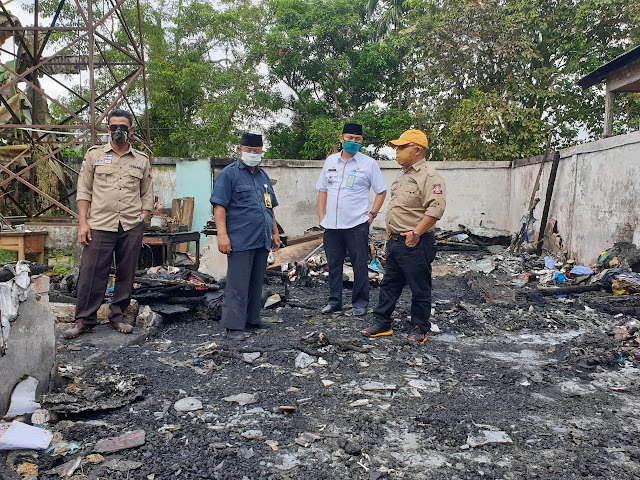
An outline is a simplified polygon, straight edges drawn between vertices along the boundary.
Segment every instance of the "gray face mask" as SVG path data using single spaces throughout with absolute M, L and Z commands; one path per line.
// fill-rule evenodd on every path
M 118 130 L 110 133 L 111 137 L 111 139 L 114 143 L 122 145 L 127 143 L 129 139 L 129 133 L 124 131 Z
M 259 165 L 262 159 L 262 153 L 255 153 L 247 152 L 243 151 L 241 155 L 241 159 L 244 164 L 249 167 L 255 167 Z

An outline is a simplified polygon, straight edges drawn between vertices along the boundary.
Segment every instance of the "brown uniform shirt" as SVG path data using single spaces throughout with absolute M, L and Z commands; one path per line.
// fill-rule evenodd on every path
M 110 143 L 89 148 L 83 161 L 78 181 L 76 199 L 90 202 L 88 222 L 91 229 L 116 232 L 119 225 L 126 231 L 138 226 L 143 219 L 142 210 L 153 210 L 153 200 L 152 172 L 149 158 L 143 153 L 131 148 L 122 155 L 118 155 L 113 149 Z
M 403 172 L 401 172 L 391 186 L 391 198 L 386 218 L 387 231 L 393 234 L 400 234 L 414 229 L 426 215 L 438 219 L 442 218 L 446 205 L 446 187 L 443 179 L 436 170 L 427 164 L 426 160 L 422 159 Z M 429 232 L 435 231 L 435 226 Z

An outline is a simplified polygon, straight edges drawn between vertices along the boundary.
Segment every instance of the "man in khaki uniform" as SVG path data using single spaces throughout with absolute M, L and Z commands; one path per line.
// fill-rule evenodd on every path
M 131 148 L 129 137 L 133 132 L 133 116 L 125 110 L 112 110 L 107 117 L 111 140 L 106 144 L 89 148 L 81 166 L 76 195 L 80 219 L 78 242 L 84 246 L 78 280 L 75 325 L 64 333 L 65 338 L 71 339 L 89 331 L 97 324 L 97 312 L 104 299 L 110 267 L 115 253 L 116 268 L 114 293 L 110 306 L 109 322 L 111 327 L 122 333 L 132 333 L 133 327 L 125 322 L 124 314 L 130 302 L 134 277 L 141 248 L 144 226 L 153 206 L 152 170 L 149 158 L 143 153 Z
M 406 130 L 398 140 L 391 141 L 389 145 L 396 148 L 396 160 L 403 168 L 391 187 L 391 199 L 386 217 L 387 233 L 387 250 L 385 274 L 380 291 L 378 304 L 374 312 L 374 324 L 362 332 L 365 336 L 375 337 L 392 335 L 392 313 L 406 283 L 410 286 L 412 293 L 411 318 L 414 327 L 409 339 L 421 344 L 427 341 L 427 334 L 430 330 L 431 292 L 432 288 L 431 265 L 436 255 L 435 223 L 442 217 L 446 206 L 445 183 L 442 177 L 425 161 L 425 154 L 428 143 L 426 135 L 418 130 Z

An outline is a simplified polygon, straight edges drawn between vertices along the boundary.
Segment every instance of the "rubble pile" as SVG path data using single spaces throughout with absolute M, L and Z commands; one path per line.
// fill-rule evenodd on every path
M 438 327 L 421 347 L 406 341 L 410 330 L 410 291 L 404 291 L 394 313 L 393 336 L 376 339 L 366 338 L 359 333 L 372 319 L 350 316 L 348 311 L 322 316 L 319 311 L 327 299 L 326 260 L 322 248 L 312 247 L 298 261 L 292 278 L 276 263 L 263 291 L 262 327 L 240 344 L 226 339 L 218 323 L 222 298 L 221 289 L 198 290 L 201 284 L 170 275 L 180 272 L 159 269 L 140 271 L 141 302 L 157 298 L 145 307 L 186 307 L 185 313 L 164 313 L 171 319 L 128 345 L 101 352 L 91 334 L 59 345 L 60 380 L 58 389 L 29 404 L 34 410 L 5 418 L 0 424 L 0 438 L 29 440 L 0 455 L 0 478 L 6 472 L 19 478 L 129 479 L 325 478 L 458 478 L 635 478 L 640 475 L 640 451 L 628 429 L 636 420 L 640 354 L 640 296 L 628 287 L 625 295 L 614 295 L 614 282 L 633 272 L 631 263 L 592 265 L 588 277 L 566 258 L 547 265 L 544 257 L 528 254 L 510 255 L 507 245 L 478 244 L 472 239 L 456 240 L 479 249 L 440 252 L 434 264 L 432 320 Z M 384 238 L 372 237 L 373 257 L 384 270 Z M 621 268 L 607 285 L 602 271 Z M 562 274 L 568 281 L 553 284 L 554 273 Z M 371 307 L 376 305 L 378 289 L 371 289 Z M 189 286 L 164 282 L 189 282 Z

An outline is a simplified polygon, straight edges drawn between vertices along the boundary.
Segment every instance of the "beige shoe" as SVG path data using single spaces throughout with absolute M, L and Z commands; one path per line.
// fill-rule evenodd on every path
M 63 335 L 65 339 L 73 339 L 78 337 L 81 335 L 90 331 L 92 327 L 89 327 L 83 324 L 82 322 L 76 321 L 73 327 L 65 331 Z
M 112 323 L 110 322 L 109 324 L 111 328 L 112 328 L 123 334 L 129 334 L 133 332 L 133 326 L 127 323 Z

